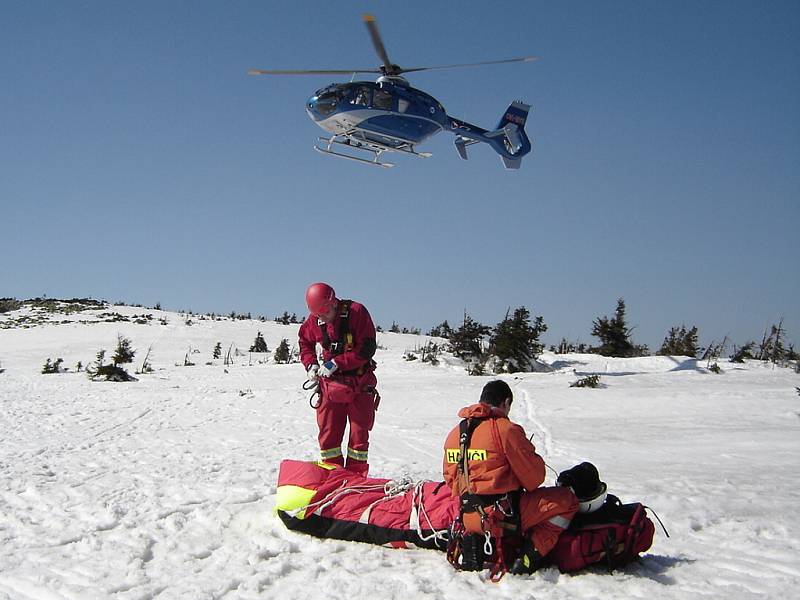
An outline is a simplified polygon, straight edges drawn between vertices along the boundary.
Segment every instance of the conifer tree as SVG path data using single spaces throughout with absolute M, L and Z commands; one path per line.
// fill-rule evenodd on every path
M 489 352 L 498 358 L 496 372 L 506 372 L 510 373 L 529 370 L 537 356 L 542 352 L 542 346 L 539 342 L 540 335 L 548 329 L 541 316 L 536 317 L 533 324 L 530 323 L 530 312 L 523 306 L 514 310 L 513 316 L 509 316 L 510 310 L 506 313 L 505 319 L 496 325 L 489 344 Z
M 735 363 L 744 363 L 745 359 L 753 359 L 754 357 L 752 352 L 755 346 L 755 341 L 750 341 L 740 347 L 734 346 L 734 351 L 730 358 L 730 362 Z
M 770 361 L 776 364 L 784 359 L 785 353 L 785 348 L 783 342 L 783 335 L 785 332 L 782 325 L 784 319 L 782 318 L 777 326 L 772 324 L 769 334 L 765 331 L 757 356 L 758 360 Z
M 104 364 L 105 354 L 106 350 L 102 349 L 97 353 L 96 361 L 91 365 L 86 367 L 86 372 L 90 379 L 95 380 L 103 377 L 108 381 L 115 381 L 119 382 L 130 381 L 136 381 L 136 379 L 128 374 L 119 364 L 123 364 L 123 362 L 132 362 L 134 353 L 130 348 L 130 341 L 120 335 L 118 338 L 118 346 L 112 364 Z M 125 361 L 126 356 L 129 360 Z M 124 340 L 128 344 L 123 343 Z M 116 362 L 119 358 L 120 362 Z
M 482 339 L 491 332 L 491 328 L 476 321 L 469 316 L 465 310 L 463 324 L 451 334 L 450 341 L 451 350 L 453 354 L 465 360 L 480 360 L 483 354 Z
M 281 364 L 285 364 L 290 362 L 291 355 L 288 340 L 284 338 L 280 343 L 276 349 L 274 355 L 274 359 L 275 363 Z
M 449 324 L 447 319 L 440 324 L 434 327 L 429 331 L 427 335 L 434 337 L 441 337 L 447 339 L 451 337 L 453 331 Z
M 119 366 L 121 364 L 132 363 L 135 353 L 131 346 L 131 341 L 120 334 L 118 336 L 118 344 L 115 350 L 115 353 L 111 360 L 115 366 Z
M 600 339 L 601 345 L 598 349 L 598 353 L 604 356 L 617 357 L 627 357 L 634 356 L 636 351 L 630 339 L 631 330 L 627 326 L 625 319 L 625 302 L 621 297 L 618 301 L 614 317 L 610 318 L 606 316 L 596 319 L 593 323 L 592 335 Z
M 250 348 L 250 352 L 255 352 L 264 353 L 268 352 L 268 348 L 266 343 L 260 331 L 259 331 L 253 344 Z
M 662 346 L 657 353 L 658 355 L 671 356 L 687 356 L 692 358 L 696 358 L 699 351 L 698 344 L 698 336 L 697 327 L 695 326 L 687 330 L 684 324 L 679 327 L 672 327 L 662 343 Z
M 212 357 L 213 359 L 217 359 L 221 358 L 221 342 L 217 342 L 213 350 L 213 353 Z

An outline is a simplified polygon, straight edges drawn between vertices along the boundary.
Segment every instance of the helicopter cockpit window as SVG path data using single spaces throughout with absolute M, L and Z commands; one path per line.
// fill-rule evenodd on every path
M 356 90 L 355 94 L 351 98 L 350 103 L 355 105 L 364 106 L 369 106 L 370 99 L 371 89 L 367 87 L 361 87 Z
M 328 91 L 330 92 L 325 92 L 318 96 L 316 103 L 316 108 L 319 113 L 323 115 L 327 115 L 333 113 L 337 108 L 339 97 L 334 91 Z
M 390 93 L 382 89 L 376 89 L 374 92 L 373 103 L 373 107 L 377 109 L 386 110 L 391 110 L 392 106 L 392 97 Z

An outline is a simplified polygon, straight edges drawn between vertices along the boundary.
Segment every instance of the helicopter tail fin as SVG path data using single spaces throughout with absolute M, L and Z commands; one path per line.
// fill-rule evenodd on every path
M 522 157 L 530 152 L 531 144 L 524 128 L 531 106 L 520 101 L 514 101 L 506 110 L 495 131 L 486 135 L 492 139 L 491 144 L 498 153 L 506 169 L 519 169 Z
M 512 123 L 518 125 L 520 129 L 524 129 L 530 108 L 531 106 L 520 101 L 513 101 L 505 112 L 497 127 L 498 130 L 503 129 L 507 124 Z

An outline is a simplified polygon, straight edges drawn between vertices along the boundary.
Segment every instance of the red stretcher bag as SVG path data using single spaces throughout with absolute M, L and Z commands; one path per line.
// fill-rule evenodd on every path
M 604 564 L 610 572 L 617 568 L 623 567 L 635 560 L 652 545 L 655 528 L 653 523 L 646 514 L 646 507 L 640 503 L 622 504 L 618 498 L 609 494 L 605 504 L 595 512 L 576 515 L 569 528 L 562 533 L 556 545 L 547 558 L 563 573 L 579 571 L 592 564 Z

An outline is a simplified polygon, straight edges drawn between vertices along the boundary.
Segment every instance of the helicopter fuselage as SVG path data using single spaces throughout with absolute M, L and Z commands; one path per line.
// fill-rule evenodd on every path
M 347 135 L 357 130 L 360 134 L 387 146 L 414 145 L 449 127 L 449 119 L 441 103 L 427 93 L 409 86 L 400 78 L 384 78 L 377 82 L 363 81 L 333 84 L 319 90 L 307 100 L 306 109 L 309 117 L 323 129 L 335 135 Z

